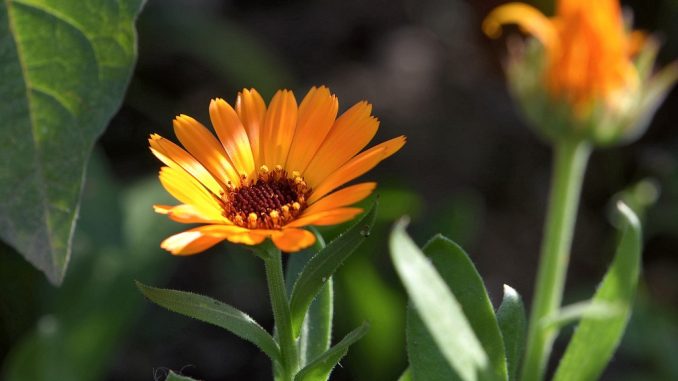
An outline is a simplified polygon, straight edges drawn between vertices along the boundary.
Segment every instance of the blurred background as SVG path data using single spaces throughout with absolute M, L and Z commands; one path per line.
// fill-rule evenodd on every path
M 365 320 L 372 322 L 369 334 L 352 348 L 332 377 L 336 380 L 395 380 L 406 367 L 404 324 L 406 297 L 393 269 L 385 245 L 392 222 L 403 214 L 411 215 L 410 232 L 420 245 L 438 231 L 458 241 L 469 253 L 483 276 L 495 306 L 501 300 L 502 284 L 510 284 L 530 303 L 549 180 L 551 151 L 521 121 L 506 90 L 502 69 L 505 40 L 491 41 L 481 34 L 480 21 L 500 1 L 414 0 L 275 1 L 149 0 L 138 21 L 139 59 L 123 105 L 100 140 L 90 163 L 72 259 L 63 286 L 57 289 L 8 247 L 0 246 L 0 373 L 8 380 L 162 380 L 169 368 L 202 380 L 271 380 L 270 361 L 253 346 L 222 330 L 166 311 L 144 300 L 132 281 L 207 294 L 249 313 L 266 328 L 273 326 L 261 262 L 248 252 L 226 244 L 194 257 L 172 257 L 157 246 L 165 236 L 185 229 L 152 212 L 151 204 L 170 202 L 156 178 L 160 164 L 149 152 L 146 139 L 151 132 L 173 138 L 171 119 L 182 112 L 207 123 L 209 99 L 220 96 L 232 102 L 243 87 L 259 89 L 267 102 L 277 88 L 291 88 L 299 101 L 312 85 L 327 85 L 339 98 L 341 112 L 363 98 L 371 102 L 382 124 L 375 143 L 403 133 L 409 137 L 406 147 L 367 176 L 379 182 L 380 209 L 374 233 L 340 270 L 335 283 L 335 341 Z M 615 232 L 607 217 L 611 199 L 620 191 L 650 177 L 660 190 L 657 202 L 646 211 L 644 268 L 635 310 L 624 340 L 603 380 L 678 380 L 678 271 L 678 90 L 673 92 L 657 114 L 647 134 L 632 145 L 595 151 L 586 177 L 576 233 L 566 299 L 573 302 L 590 296 L 614 253 Z M 659 62 L 662 66 L 678 57 L 678 2 L 674 0 L 640 1 L 624 1 L 634 12 L 634 26 L 656 33 L 663 41 Z M 565 331 L 556 345 L 556 356 L 563 350 L 570 332 Z M 341 226 L 323 230 L 327 240 L 346 228 Z M 535 5 L 548 12 L 554 5 L 544 0 Z

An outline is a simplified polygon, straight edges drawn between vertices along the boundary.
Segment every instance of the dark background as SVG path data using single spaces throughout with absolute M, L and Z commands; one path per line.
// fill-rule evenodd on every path
M 327 85 L 339 98 L 341 112 L 360 100 L 369 100 L 382 124 L 375 143 L 405 133 L 408 145 L 365 177 L 379 181 L 381 201 L 378 225 L 368 241 L 340 270 L 336 280 L 335 342 L 365 319 L 371 321 L 371 332 L 352 349 L 333 374 L 336 380 L 395 380 L 405 368 L 404 293 L 390 263 L 385 243 L 392 222 L 404 213 L 413 216 L 409 231 L 420 245 L 438 231 L 456 240 L 471 254 L 496 306 L 504 283 L 516 288 L 530 304 L 550 174 L 550 150 L 521 120 L 507 92 L 501 67 L 505 40 L 490 41 L 480 31 L 481 20 L 499 1 L 430 0 L 426 1 L 283 1 L 150 0 L 138 20 L 139 58 L 124 104 L 99 142 L 90 169 L 71 268 L 61 289 L 55 289 L 17 256 L 2 259 L 0 282 L 19 296 L 0 305 L 0 320 L 3 330 L 0 353 L 6 372 L 34 364 L 51 364 L 59 370 L 46 379 L 160 380 L 169 368 L 205 380 L 271 380 L 270 361 L 254 347 L 217 328 L 177 316 L 149 303 L 134 289 L 133 280 L 210 295 L 248 312 L 267 329 L 272 326 L 262 264 L 247 252 L 226 244 L 189 258 L 172 257 L 156 247 L 162 238 L 184 228 L 152 213 L 150 205 L 165 199 L 155 176 L 161 164 L 148 151 L 146 139 L 153 132 L 172 138 L 171 119 L 181 112 L 207 123 L 209 99 L 220 96 L 231 102 L 242 87 L 256 87 L 268 101 L 277 88 L 292 88 L 299 102 L 312 85 Z M 643 274 L 634 317 L 621 347 L 603 378 L 607 380 L 678 380 L 678 365 L 670 358 L 678 349 L 678 259 L 674 250 L 678 245 L 678 132 L 678 91 L 673 92 L 658 112 L 648 132 L 634 144 L 595 151 L 586 176 L 567 286 L 567 302 L 589 297 L 614 253 L 615 233 L 607 218 L 611 198 L 619 191 L 649 177 L 661 188 L 656 205 L 647 211 Z M 678 1 L 622 2 L 634 9 L 634 26 L 656 33 L 663 41 L 659 62 L 663 66 L 678 56 Z M 556 346 L 556 354 L 565 348 L 567 329 Z M 343 229 L 339 227 L 325 230 L 328 238 Z M 540 1 L 541 10 L 553 8 L 549 1 Z

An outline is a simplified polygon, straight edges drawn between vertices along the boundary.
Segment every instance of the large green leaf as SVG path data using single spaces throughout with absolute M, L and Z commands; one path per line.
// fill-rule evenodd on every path
M 482 280 L 470 259 L 463 249 L 452 241 L 438 234 L 426 244 L 423 251 L 429 257 L 438 273 L 461 306 L 465 316 L 487 355 L 491 365 L 491 372 L 495 380 L 507 380 L 506 359 L 502 337 L 493 309 Z M 431 335 L 416 311 L 411 306 L 408 312 L 408 326 L 407 330 L 408 346 L 408 352 L 412 369 L 413 380 L 451 379 L 459 379 L 448 365 L 447 361 L 438 348 L 435 340 Z
M 622 229 L 622 237 L 612 264 L 592 299 L 592 303 L 609 303 L 617 307 L 619 312 L 606 319 L 599 316 L 583 318 L 577 327 L 556 372 L 554 381 L 577 380 L 596 380 L 602 372 L 612 356 L 622 337 L 631 313 L 632 304 L 639 278 L 642 240 L 641 226 L 635 214 L 624 203 L 618 203 L 618 209 L 625 223 Z
M 498 323 L 501 331 L 504 343 L 507 362 L 508 378 L 511 381 L 518 380 L 518 371 L 524 351 L 525 345 L 527 324 L 526 313 L 521 297 L 514 289 L 507 285 L 504 285 L 504 294 L 502 302 L 496 314 Z
M 295 338 L 299 336 L 303 321 L 310 304 L 340 266 L 366 238 L 374 223 L 377 207 L 376 201 L 366 214 L 349 229 L 331 242 L 322 250 L 312 257 L 304 268 L 294 285 L 290 300 L 290 310 Z
M 492 365 L 489 358 L 465 315 L 459 302 L 447 286 L 445 281 L 436 270 L 434 266 L 410 238 L 405 231 L 406 222 L 402 219 L 394 228 L 390 238 L 390 247 L 392 260 L 416 311 L 430 333 L 440 352 L 449 366 L 458 374 L 461 380 L 468 381 L 473 381 L 490 377 Z M 444 368 L 437 368 L 430 371 L 440 370 L 444 372 Z M 413 370 L 413 379 L 417 379 L 416 374 Z
M 143 0 L 91 0 L 86 2 L 51 0 L 6 0 L 0 4 L 0 117 L 2 121 L 0 136 L 0 237 L 12 246 L 56 284 L 61 283 L 70 255 L 72 238 L 78 211 L 86 164 L 94 142 L 119 107 L 136 58 L 136 40 L 134 21 L 142 5 Z
M 278 345 L 270 335 L 255 321 L 249 316 L 233 307 L 206 296 L 182 291 L 157 288 L 144 285 L 139 282 L 135 282 L 142 293 L 151 301 L 171 311 L 221 327 L 254 344 L 275 361 L 280 361 L 280 353 Z
M 333 282 L 331 278 L 322 288 L 311 304 L 306 314 L 301 330 L 299 339 L 297 343 L 299 350 L 299 361 L 301 367 L 305 366 L 310 360 L 315 358 L 326 351 L 330 348 L 331 340 L 333 313 Z M 312 229 L 316 237 L 316 243 L 311 248 L 289 255 L 285 280 L 288 293 L 291 293 L 294 284 L 306 265 L 313 255 L 321 250 L 326 246 L 322 236 L 313 227 Z
M 332 370 L 347 353 L 350 346 L 361 338 L 367 333 L 369 326 L 366 322 L 347 335 L 338 343 L 327 351 L 311 361 L 308 365 L 300 370 L 295 377 L 293 381 L 324 381 L 328 379 Z

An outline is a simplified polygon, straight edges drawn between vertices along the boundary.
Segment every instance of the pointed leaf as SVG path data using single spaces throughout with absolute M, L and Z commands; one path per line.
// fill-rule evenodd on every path
M 331 340 L 333 309 L 333 283 L 331 278 L 322 288 L 311 304 L 304 320 L 298 342 L 300 362 L 302 367 L 308 363 L 308 361 L 315 358 L 326 351 L 330 348 Z M 316 244 L 312 247 L 295 254 L 290 255 L 287 263 L 286 282 L 288 293 L 291 293 L 292 287 L 305 266 L 313 255 L 323 249 L 325 245 L 323 238 L 315 229 L 311 228 L 316 237 Z
M 521 297 L 514 289 L 507 285 L 504 285 L 504 294 L 502 302 L 496 314 L 498 323 L 502 334 L 507 361 L 508 379 L 511 381 L 518 379 L 518 371 L 524 351 L 525 346 L 527 322 L 525 309 Z
M 351 332 L 347 335 L 337 344 L 313 360 L 296 375 L 294 381 L 323 381 L 328 379 L 332 370 L 347 353 L 350 346 L 364 336 L 367 332 L 370 324 L 364 323 L 362 325 Z
M 190 377 L 180 375 L 170 370 L 168 375 L 165 380 L 166 381 L 196 381 L 196 380 Z
M 338 268 L 355 250 L 366 238 L 375 221 L 377 205 L 376 201 L 360 220 L 345 232 L 335 239 L 310 259 L 294 285 L 290 301 L 290 310 L 295 338 L 299 336 L 303 321 L 310 304 Z
M 611 358 L 622 337 L 631 313 L 632 303 L 636 291 L 640 270 L 642 236 L 640 224 L 635 214 L 624 204 L 620 202 L 617 206 L 620 213 L 625 222 L 622 232 L 621 240 L 612 264 L 592 299 L 594 303 L 610 303 L 616 305 L 620 308 L 621 313 L 607 319 L 585 318 L 579 323 L 554 376 L 554 381 L 577 380 L 596 380 L 600 375 Z
M 406 222 L 402 220 L 395 225 L 390 238 L 391 257 L 413 305 L 450 367 L 465 381 L 473 381 L 485 378 L 490 371 L 490 362 L 480 342 L 476 336 L 459 303 L 433 265 L 409 237 L 405 231 Z M 416 381 L 416 371 L 413 375 Z
M 280 353 L 278 345 L 270 335 L 255 321 L 249 316 L 233 307 L 208 297 L 188 292 L 157 288 L 144 285 L 137 281 L 137 286 L 144 295 L 153 302 L 171 311 L 221 327 L 254 344 L 275 361 L 280 361 Z
M 12 246 L 37 268 L 44 272 L 52 283 L 60 284 L 71 253 L 71 242 L 77 217 L 86 164 L 94 143 L 119 107 L 136 58 L 136 39 L 134 24 L 143 0 L 93 0 L 86 2 L 45 0 L 13 0 L 0 3 L 0 100 L 0 118 L 3 122 L 0 134 L 0 238 Z

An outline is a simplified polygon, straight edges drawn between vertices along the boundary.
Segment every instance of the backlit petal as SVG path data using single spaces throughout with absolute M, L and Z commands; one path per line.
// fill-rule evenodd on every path
M 406 140 L 405 136 L 399 136 L 369 149 L 353 158 L 322 181 L 313 191 L 308 201 L 310 205 L 333 190 L 354 179 L 360 176 L 376 166 L 380 162 L 395 153 L 405 144 Z
M 162 167 L 159 176 L 161 182 L 164 188 L 174 197 L 182 203 L 192 205 L 204 218 L 212 220 L 217 220 L 221 218 L 221 207 L 210 193 L 195 179 L 183 170 L 169 167 Z
M 552 21 L 535 8 L 529 5 L 521 3 L 508 3 L 494 9 L 484 20 L 482 26 L 484 32 L 489 36 L 495 38 L 501 36 L 501 26 L 507 24 L 517 24 L 526 32 L 537 38 L 542 44 L 548 48 L 556 48 L 558 43 L 558 36 L 557 31 Z
M 336 118 L 338 110 L 338 99 L 325 87 L 317 88 L 313 87 L 303 100 L 299 108 L 299 113 L 297 125 L 287 160 L 286 168 L 289 172 L 296 171 L 303 173 L 306 168 L 329 132 Z
M 255 165 L 247 133 L 240 119 L 234 109 L 226 102 L 222 99 L 218 98 L 210 102 L 209 112 L 212 123 L 219 138 L 235 169 L 239 174 L 244 175 L 248 178 L 252 176 L 255 168 Z
M 320 212 L 337 208 L 353 204 L 369 196 L 376 187 L 376 182 L 367 182 L 364 183 L 353 185 L 337 191 L 326 196 L 312 204 L 305 210 L 302 216 L 313 213 Z
M 301 227 L 303 226 L 314 225 L 318 226 L 333 225 L 345 222 L 351 220 L 357 215 L 363 212 L 363 209 L 359 208 L 339 208 L 330 210 L 312 213 L 304 216 L 286 225 L 286 228 Z
M 306 230 L 290 228 L 286 228 L 273 234 L 271 238 L 276 247 L 285 252 L 295 252 L 311 246 L 315 243 L 315 238 L 314 234 Z
M 267 165 L 269 168 L 273 168 L 277 165 L 285 166 L 286 161 L 297 123 L 297 104 L 292 92 L 288 90 L 282 90 L 277 92 L 273 98 L 265 116 L 263 127 L 261 131 L 260 150 L 260 157 L 263 158 L 262 163 Z
M 264 101 L 260 94 L 255 89 L 244 89 L 238 95 L 236 103 L 236 111 L 246 130 L 252 151 L 253 158 L 255 163 L 255 169 L 258 169 L 262 163 L 260 157 L 260 136 L 266 111 L 266 106 Z

